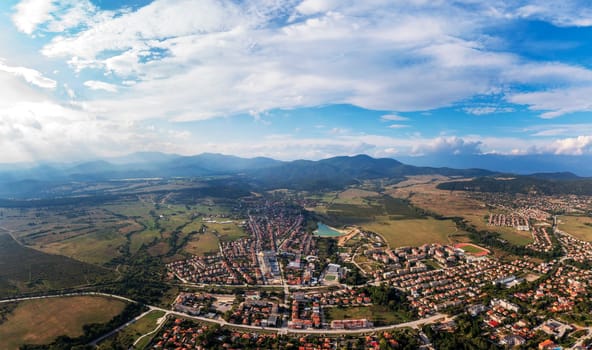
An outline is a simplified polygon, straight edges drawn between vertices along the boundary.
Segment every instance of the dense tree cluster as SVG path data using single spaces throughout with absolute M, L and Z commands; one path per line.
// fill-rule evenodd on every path
M 372 299 L 372 303 L 377 305 L 386 306 L 390 311 L 395 312 L 406 317 L 408 319 L 412 319 L 416 317 L 416 313 L 407 300 L 407 295 L 398 289 L 389 287 L 388 285 L 383 284 L 379 286 L 367 285 L 361 288 L 360 291 L 365 293 Z
M 491 192 L 515 194 L 520 193 L 524 194 L 535 193 L 545 195 L 561 195 L 565 194 L 584 195 L 592 195 L 592 180 L 588 179 L 545 179 L 529 176 L 517 176 L 511 179 L 500 179 L 493 177 L 483 177 L 468 181 L 454 181 L 442 183 L 437 186 L 438 189 L 456 191 L 468 191 Z

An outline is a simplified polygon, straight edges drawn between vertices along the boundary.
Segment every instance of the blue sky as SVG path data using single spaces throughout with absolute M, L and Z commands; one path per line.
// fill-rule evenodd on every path
M 117 156 L 138 151 L 155 151 L 184 154 L 215 152 L 245 156 L 269 156 L 281 159 L 317 159 L 337 155 L 364 153 L 382 157 L 489 154 L 538 154 L 589 155 L 592 151 L 592 7 L 585 1 L 517 0 L 513 1 L 483 0 L 438 1 L 348 0 L 166 0 L 9 0 L 0 2 L 0 148 L 0 162 L 61 161 Z

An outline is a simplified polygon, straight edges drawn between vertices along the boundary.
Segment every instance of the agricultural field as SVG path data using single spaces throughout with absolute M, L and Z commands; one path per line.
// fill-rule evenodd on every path
M 122 301 L 102 297 L 86 296 L 78 296 L 74 297 L 55 298 L 32 300 L 21 302 L 6 316 L 6 320 L 0 325 L 0 338 L 2 342 L 2 348 L 8 350 L 15 350 L 24 344 L 46 344 L 51 342 L 60 335 L 75 337 L 83 335 L 83 325 L 94 323 L 106 323 L 123 311 L 126 304 Z
M 100 207 L 73 207 L 66 207 L 21 209 L 1 209 L 4 217 L 2 223 L 4 227 L 15 232 L 18 240 L 28 246 L 47 253 L 64 255 L 81 261 L 96 264 L 104 264 L 121 255 L 121 248 L 126 244 L 127 236 L 143 230 L 143 225 L 122 215 L 111 212 Z
M 362 229 L 378 233 L 393 247 L 408 246 L 415 246 L 431 242 L 449 243 L 448 235 L 456 232 L 456 226 L 452 220 L 437 220 L 427 216 L 419 210 L 409 205 L 406 200 L 384 195 L 382 196 L 364 197 L 364 204 L 360 205 L 337 203 L 327 204 L 325 211 L 316 213 L 322 222 L 334 227 L 342 227 L 348 225 L 358 226 Z M 362 190 L 356 190 L 365 194 L 373 192 Z M 351 188 L 348 193 L 354 193 Z
M 388 217 L 378 217 L 375 222 L 362 224 L 363 229 L 378 233 L 388 242 L 391 247 L 412 246 L 417 246 L 428 243 L 449 243 L 448 236 L 456 231 L 456 224 L 451 220 L 437 220 L 430 217 L 423 219 L 389 220 Z
M 88 285 L 94 283 L 113 279 L 115 274 L 110 270 L 62 256 L 44 253 L 21 245 L 11 238 L 8 234 L 0 233 L 0 282 L 0 296 L 7 297 L 18 293 L 40 291 Z
M 363 205 L 367 204 L 366 198 L 375 197 L 379 196 L 379 193 L 372 191 L 354 188 L 351 188 L 339 193 L 338 193 L 333 203 L 351 204 L 358 205 Z
M 233 202 L 226 199 L 203 198 L 191 205 L 168 203 L 174 199 L 172 194 L 152 194 L 146 193 L 133 198 L 92 205 L 72 205 L 32 208 L 0 208 L 1 227 L 15 232 L 15 238 L 27 246 L 46 253 L 66 256 L 80 261 L 98 265 L 110 266 L 124 258 L 137 253 L 144 246 L 152 256 L 176 255 L 183 247 L 201 227 L 203 218 L 214 215 L 219 222 L 229 221 L 221 218 L 230 213 L 230 208 Z M 234 240 L 246 235 L 241 226 L 234 221 L 230 224 L 211 223 L 210 228 L 222 240 Z M 196 248 L 194 243 L 190 249 L 209 253 L 211 245 Z M 211 237 L 206 237 L 204 241 L 211 241 Z
M 449 178 L 441 175 L 419 175 L 413 176 L 408 177 L 404 180 L 397 183 L 392 186 L 394 188 L 401 188 L 410 187 L 423 184 L 427 184 L 434 183 L 440 181 L 449 180 Z
M 558 227 L 559 229 L 568 233 L 579 239 L 587 241 L 592 241 L 592 218 L 583 216 L 559 216 L 559 222 Z
M 404 200 L 385 195 L 386 196 L 371 197 L 365 198 L 365 203 L 361 205 L 336 203 L 326 204 L 326 210 L 323 212 L 316 212 L 327 225 L 334 227 L 341 227 L 345 225 L 360 225 L 374 222 L 377 218 L 386 217 L 390 220 L 413 219 L 425 218 L 423 214 L 412 207 Z
M 47 244 L 38 244 L 34 246 L 36 248 L 47 253 L 67 256 L 80 261 L 95 264 L 104 264 L 122 255 L 119 249 L 125 244 L 126 240 L 125 236 L 114 232 L 100 232 L 79 236 Z
M 134 349 L 144 349 L 153 337 L 149 334 L 159 326 L 161 321 L 165 322 L 163 317 L 165 313 L 162 311 L 152 311 L 134 323 L 125 328 L 113 336 L 98 344 L 98 349 L 103 350 L 107 350 L 115 348 L 114 343 L 122 347 L 128 348 L 133 345 L 135 341 L 142 337 L 139 342 L 135 345 Z
M 464 191 L 449 191 L 437 189 L 436 186 L 440 183 L 451 180 L 449 178 L 441 176 L 427 178 L 423 176 L 412 176 L 405 181 L 391 187 L 386 191 L 394 197 L 408 200 L 415 206 L 426 210 L 433 213 L 447 217 L 462 217 L 479 230 L 484 230 L 496 232 L 500 234 L 502 238 L 516 245 L 526 245 L 532 242 L 532 237 L 530 233 L 526 231 L 520 231 L 507 227 L 495 227 L 487 225 L 486 218 L 492 209 L 485 203 L 470 197 Z

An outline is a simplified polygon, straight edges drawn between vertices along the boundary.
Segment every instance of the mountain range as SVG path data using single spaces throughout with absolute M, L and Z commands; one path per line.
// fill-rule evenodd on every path
M 0 198 L 17 198 L 38 197 L 44 189 L 70 183 L 81 183 L 129 179 L 178 178 L 191 178 L 211 176 L 232 176 L 240 179 L 252 186 L 263 189 L 281 188 L 304 189 L 328 189 L 339 188 L 368 179 L 386 178 L 397 180 L 413 175 L 439 175 L 465 177 L 484 177 L 501 174 L 502 172 L 472 168 L 466 169 L 455 169 L 447 167 L 419 166 L 406 164 L 391 158 L 375 158 L 365 155 L 335 157 L 316 161 L 305 160 L 281 161 L 263 157 L 247 158 L 218 154 L 207 153 L 191 156 L 157 153 L 136 153 L 129 156 L 76 163 L 50 163 L 31 166 L 16 166 L 12 169 L 0 169 Z M 580 179 L 577 175 L 569 172 L 544 173 L 531 174 L 530 177 L 552 181 Z

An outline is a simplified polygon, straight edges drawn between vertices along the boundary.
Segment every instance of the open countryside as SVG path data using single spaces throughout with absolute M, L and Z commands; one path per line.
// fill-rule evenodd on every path
M 401 1 L 275 0 L 0 0 L 0 350 L 592 350 L 592 0 Z
M 42 299 L 19 302 L 6 313 L 1 315 L 4 320 L 0 325 L 0 339 L 2 339 L 2 349 L 17 350 L 22 344 L 45 344 L 49 343 L 59 336 L 64 335 L 75 337 L 82 335 L 84 325 L 95 323 L 105 323 L 120 313 L 126 305 L 123 301 L 99 297 L 82 296 L 76 297 Z

